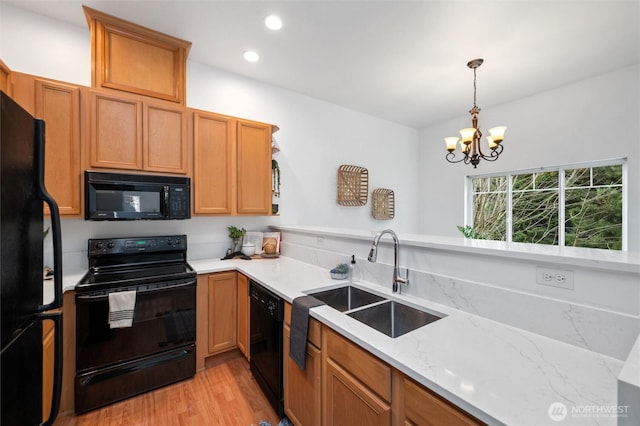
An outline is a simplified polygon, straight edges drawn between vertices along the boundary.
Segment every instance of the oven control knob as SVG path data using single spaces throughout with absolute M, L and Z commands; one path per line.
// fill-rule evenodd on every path
M 104 248 L 105 247 L 103 242 L 96 242 L 95 246 L 93 247 L 97 250 L 103 250 Z
M 113 249 L 115 247 L 115 243 L 113 241 L 109 241 L 107 244 L 107 248 L 109 249 Z

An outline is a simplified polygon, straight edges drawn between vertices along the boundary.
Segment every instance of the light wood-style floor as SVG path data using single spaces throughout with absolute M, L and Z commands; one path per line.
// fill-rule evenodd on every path
M 276 426 L 280 420 L 269 404 L 249 370 L 249 363 L 238 353 L 218 359 L 208 365 L 206 370 L 196 374 L 194 378 L 181 382 L 78 416 L 72 414 L 59 416 L 54 426 L 92 426 L 96 425 L 113 426 L 211 425 L 240 426 L 258 425 L 260 421 L 265 420 Z

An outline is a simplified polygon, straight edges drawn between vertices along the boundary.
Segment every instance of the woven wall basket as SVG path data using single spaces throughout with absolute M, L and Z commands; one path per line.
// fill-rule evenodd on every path
M 381 220 L 389 220 L 394 218 L 395 212 L 395 198 L 394 191 L 389 189 L 379 188 L 372 191 L 372 215 L 374 219 Z
M 344 206 L 362 206 L 366 205 L 368 197 L 368 170 L 362 167 L 351 165 L 342 165 L 338 168 L 337 177 L 337 204 Z

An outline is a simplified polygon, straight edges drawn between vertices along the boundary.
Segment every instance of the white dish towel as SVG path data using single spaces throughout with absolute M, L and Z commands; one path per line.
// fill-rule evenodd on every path
M 110 328 L 120 328 L 131 327 L 133 323 L 133 319 L 136 300 L 136 291 L 122 291 L 120 292 L 115 292 L 109 293 L 109 322 Z

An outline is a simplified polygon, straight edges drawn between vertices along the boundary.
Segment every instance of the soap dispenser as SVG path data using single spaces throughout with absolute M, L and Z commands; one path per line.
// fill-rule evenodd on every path
M 349 282 L 352 283 L 361 280 L 360 273 L 359 269 L 356 263 L 355 256 L 356 255 L 352 255 L 351 260 L 349 267 Z

